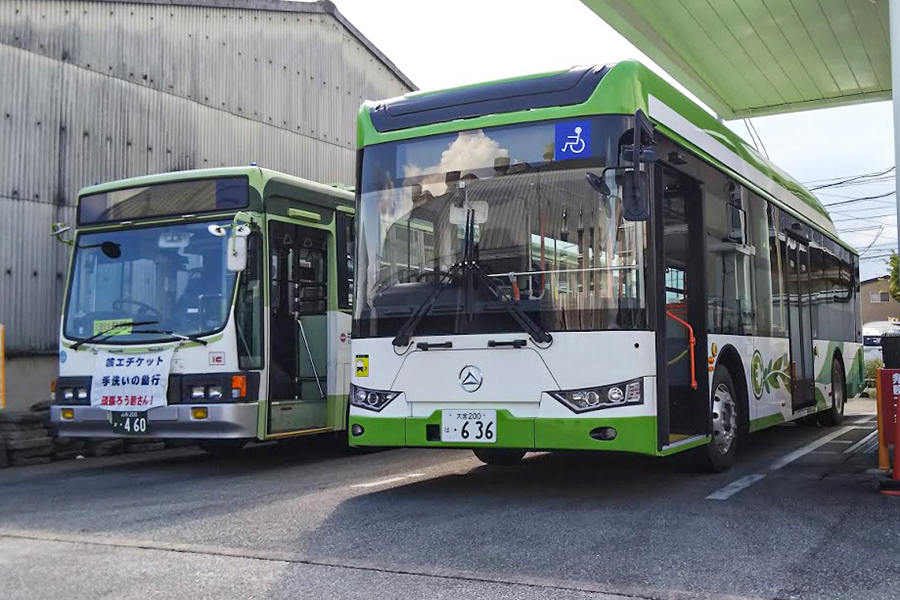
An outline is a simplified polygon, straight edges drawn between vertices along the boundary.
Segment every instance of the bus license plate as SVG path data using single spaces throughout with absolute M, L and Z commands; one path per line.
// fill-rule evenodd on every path
M 478 443 L 495 443 L 497 439 L 496 410 L 442 410 L 442 417 L 441 442 Z
M 139 435 L 147 433 L 148 429 L 148 423 L 147 411 L 126 411 L 120 412 L 112 411 L 110 414 L 113 433 L 120 433 L 128 435 Z

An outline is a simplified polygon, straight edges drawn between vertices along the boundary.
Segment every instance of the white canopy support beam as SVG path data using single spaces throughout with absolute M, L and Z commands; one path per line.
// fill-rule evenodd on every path
M 900 81 L 900 0 L 891 0 L 889 8 L 889 20 L 891 55 L 891 69 L 893 81 Z M 894 92 L 892 101 L 893 109 L 894 162 L 895 166 L 900 152 L 900 99 Z M 898 245 L 900 245 L 900 194 L 895 194 L 897 205 Z M 895 191 L 900 191 L 900 170 L 895 168 Z

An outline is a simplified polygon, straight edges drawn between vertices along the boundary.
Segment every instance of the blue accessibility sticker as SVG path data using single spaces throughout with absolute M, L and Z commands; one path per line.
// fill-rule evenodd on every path
M 555 160 L 561 160 L 585 158 L 591 155 L 591 121 L 569 121 L 555 124 Z

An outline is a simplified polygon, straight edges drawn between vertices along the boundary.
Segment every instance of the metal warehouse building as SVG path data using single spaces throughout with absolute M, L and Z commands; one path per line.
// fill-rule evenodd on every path
M 3 0 L 0 4 L 0 322 L 6 326 L 7 396 L 11 406 L 21 407 L 48 395 L 47 386 L 55 371 L 60 310 L 68 265 L 68 248 L 48 237 L 52 221 L 73 222 L 76 191 L 89 184 L 151 173 L 256 162 L 267 167 L 322 182 L 354 182 L 356 113 L 363 100 L 397 96 L 416 87 L 329 2 L 292 2 L 277 0 Z

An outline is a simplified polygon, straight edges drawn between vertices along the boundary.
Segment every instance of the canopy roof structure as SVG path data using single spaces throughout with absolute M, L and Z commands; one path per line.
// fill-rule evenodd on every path
M 890 99 L 892 89 L 888 0 L 581 0 L 585 4 L 725 120 Z

